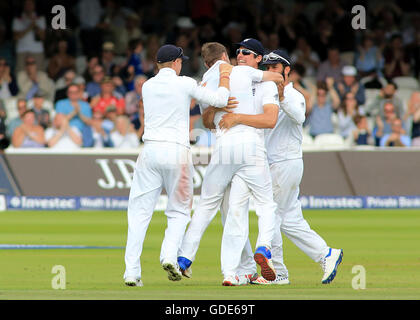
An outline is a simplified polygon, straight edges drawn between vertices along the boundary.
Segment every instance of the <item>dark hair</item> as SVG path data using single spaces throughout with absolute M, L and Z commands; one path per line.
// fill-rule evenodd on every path
M 326 82 L 324 81 L 321 81 L 317 82 L 317 90 L 324 90 L 328 92 L 328 88 Z
M 389 84 L 393 86 L 394 86 L 395 90 L 399 89 L 398 88 L 397 84 L 393 81 L 391 80 L 390 80 L 387 82 L 387 86 Z
M 31 113 L 35 114 L 35 112 L 31 109 L 26 110 L 22 115 L 22 118 L 26 116 L 27 114 Z

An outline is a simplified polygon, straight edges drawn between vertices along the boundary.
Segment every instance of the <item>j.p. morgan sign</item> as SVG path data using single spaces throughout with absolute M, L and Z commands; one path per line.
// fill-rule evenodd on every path
M 120 155 L 110 154 L 11 154 L 7 155 L 10 168 L 22 191 L 22 195 L 41 196 L 119 196 L 128 197 L 134 171 L 138 154 L 133 153 Z M 200 165 L 195 167 L 194 180 L 194 190 L 195 194 L 199 194 L 201 187 L 202 179 L 206 167 Z

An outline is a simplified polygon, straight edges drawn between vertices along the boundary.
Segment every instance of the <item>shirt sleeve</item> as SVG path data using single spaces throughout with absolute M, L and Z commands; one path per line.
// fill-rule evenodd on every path
M 261 82 L 263 78 L 263 74 L 264 74 L 262 70 L 257 69 L 250 67 L 249 68 L 249 73 L 253 82 Z
M 213 91 L 201 86 L 199 86 L 195 80 L 191 78 L 185 77 L 187 79 L 191 97 L 197 100 L 200 105 L 201 103 L 210 105 L 219 108 L 225 107 L 227 105 L 230 92 L 225 87 L 220 87 L 215 91 Z
M 300 125 L 304 123 L 305 119 L 305 115 L 306 105 L 305 100 L 302 96 L 292 94 L 294 95 L 285 95 L 285 99 L 284 100 L 280 102 L 280 106 L 282 109 L 291 120 Z
M 273 104 L 279 106 L 280 102 L 279 101 L 279 97 L 277 87 L 274 82 L 270 81 L 271 82 L 264 82 L 263 85 L 264 85 L 262 101 L 262 105 Z

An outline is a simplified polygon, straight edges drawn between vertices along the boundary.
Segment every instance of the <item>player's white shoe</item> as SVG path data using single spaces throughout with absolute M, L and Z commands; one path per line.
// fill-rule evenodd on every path
M 180 270 L 178 266 L 178 264 L 170 262 L 164 261 L 162 264 L 163 269 L 168 273 L 168 279 L 172 281 L 179 281 L 182 279 L 182 275 Z
M 272 281 L 269 281 L 263 278 L 264 277 L 259 277 L 255 280 L 251 282 L 251 284 L 264 285 L 286 285 L 290 284 L 288 277 L 283 277 L 279 275 L 276 275 L 276 279 Z
M 247 274 L 243 276 L 247 279 L 248 284 L 249 283 L 252 283 L 254 281 L 259 277 L 258 273 L 255 273 L 251 274 Z
M 330 248 L 328 253 L 320 262 L 321 267 L 324 273 L 322 280 L 322 284 L 327 284 L 333 281 L 336 275 L 337 269 L 339 265 L 342 261 L 343 254 L 343 250 L 341 249 L 336 249 Z
M 135 287 L 133 286 L 142 287 L 143 285 L 143 284 L 141 280 L 139 279 L 137 279 L 133 277 L 129 277 L 125 278 L 125 284 L 126 286 L 130 286 Z
M 222 285 L 225 286 L 238 286 L 247 285 L 248 283 L 248 281 L 246 277 L 244 276 L 227 276 L 223 281 Z

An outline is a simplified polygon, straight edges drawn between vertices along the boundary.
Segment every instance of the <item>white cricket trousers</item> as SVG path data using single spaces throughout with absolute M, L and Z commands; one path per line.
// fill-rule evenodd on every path
M 257 210 L 259 233 L 258 240 L 256 246 L 264 246 L 271 247 L 271 242 L 274 235 L 275 213 L 276 206 L 273 200 L 271 177 L 264 147 L 261 146 L 254 142 L 246 142 L 245 137 L 238 135 L 235 139 L 231 137 L 231 145 L 222 144 L 217 145 L 220 140 L 216 143 L 216 147 L 212 155 L 210 163 L 207 168 L 203 181 L 200 200 L 195 210 L 181 246 L 180 255 L 194 262 L 201 238 L 209 224 L 215 216 L 222 201 L 226 189 L 234 176 L 238 176 L 242 179 L 249 189 L 260 209 L 261 210 Z M 230 206 L 228 214 L 237 215 L 235 208 Z
M 175 143 L 161 142 L 151 142 L 147 141 L 137 160 L 130 192 L 127 215 L 128 219 L 128 231 L 125 258 L 126 268 L 124 278 L 129 277 L 141 278 L 141 269 L 140 258 L 146 233 L 157 202 L 164 187 L 168 196 L 168 203 L 165 213 L 167 217 L 167 225 L 160 255 L 160 264 L 165 260 L 173 263 L 177 262 L 178 251 L 184 235 L 186 227 L 190 220 L 193 192 L 193 169 L 191 153 L 189 148 Z
M 274 163 L 270 166 L 270 170 L 272 179 L 274 200 L 277 204 L 276 215 L 276 227 L 271 249 L 272 255 L 272 261 L 277 273 L 282 276 L 288 276 L 288 271 L 284 263 L 283 254 L 282 237 L 281 233 L 285 234 L 291 241 L 314 261 L 318 262 L 327 254 L 329 249 L 326 243 L 316 232 L 311 229 L 309 225 L 303 217 L 300 201 L 298 200 L 299 192 L 299 187 L 303 173 L 303 159 L 295 159 Z M 222 242 L 222 271 L 231 273 L 233 268 L 239 263 L 239 267 L 237 267 L 236 274 L 240 275 L 252 272 L 255 268 L 255 263 L 252 259 L 253 253 L 248 239 L 248 200 L 251 195 L 244 182 L 239 178 L 235 178 L 232 182 L 229 198 L 229 206 L 235 206 L 241 214 L 241 216 L 234 216 L 227 214 L 224 220 L 222 215 L 222 221 L 225 220 Z M 233 252 L 237 252 L 238 248 L 232 248 L 233 240 L 235 236 L 241 238 L 244 244 L 242 248 L 240 258 Z

